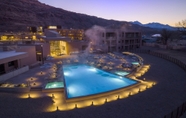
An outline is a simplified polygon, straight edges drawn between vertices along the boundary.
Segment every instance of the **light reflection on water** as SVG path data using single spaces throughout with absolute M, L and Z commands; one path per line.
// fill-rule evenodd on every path
M 129 79 L 129 78 L 118 76 L 114 74 L 98 69 L 87 65 L 83 65 L 79 64 L 80 65 L 64 65 L 63 67 L 65 80 L 67 96 L 69 98 L 79 97 L 84 96 L 102 93 L 102 92 L 106 92 L 117 89 L 129 86 L 137 83 L 137 81 Z M 73 68 L 73 72 L 68 70 L 72 70 Z

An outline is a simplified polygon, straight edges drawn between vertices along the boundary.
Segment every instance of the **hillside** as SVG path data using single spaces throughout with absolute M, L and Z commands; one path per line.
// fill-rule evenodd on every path
M 83 14 L 81 14 L 64 10 L 59 8 L 57 8 L 41 3 L 37 0 L 2 0 L 0 3 L 0 32 L 11 31 L 15 32 L 16 31 L 25 31 L 27 26 L 37 26 L 56 25 L 60 25 L 64 28 L 75 28 L 86 29 L 92 27 L 93 25 L 108 26 L 112 26 L 110 25 L 117 26 L 124 26 L 129 29 L 133 29 L 140 30 L 143 32 L 149 31 L 154 33 L 154 29 L 150 28 L 147 28 L 134 24 L 124 21 L 108 20 L 101 18 L 99 18 L 94 16 L 90 16 Z

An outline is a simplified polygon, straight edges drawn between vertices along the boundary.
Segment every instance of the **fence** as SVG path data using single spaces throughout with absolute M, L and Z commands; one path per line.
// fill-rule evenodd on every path
M 186 102 L 184 103 L 178 107 L 170 113 L 164 116 L 164 118 L 178 118 L 183 115 L 186 111 Z
M 167 60 L 174 63 L 180 67 L 186 72 L 186 64 L 183 62 L 173 57 L 169 56 L 165 54 L 160 53 L 148 50 L 133 50 L 133 52 L 144 53 L 145 53 L 159 57 Z
M 177 59 L 164 54 L 148 50 L 133 50 L 133 52 L 144 53 L 145 53 L 159 57 L 167 60 L 174 63 L 180 67 L 186 72 L 186 64 L 181 61 Z M 164 116 L 164 118 L 178 118 L 183 115 L 186 111 L 186 102 L 184 103 L 180 106 L 178 107 L 170 113 Z

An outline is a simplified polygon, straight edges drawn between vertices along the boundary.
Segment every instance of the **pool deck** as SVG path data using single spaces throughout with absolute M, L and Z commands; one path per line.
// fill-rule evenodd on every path
M 0 114 L 1 118 L 28 117 L 26 118 L 58 117 L 65 117 L 78 118 L 76 117 L 85 118 L 105 118 L 103 117 L 111 118 L 115 117 L 116 118 L 124 118 L 122 117 L 131 118 L 161 118 L 168 114 L 179 106 L 186 101 L 186 74 L 180 67 L 175 64 L 163 59 L 147 54 L 139 53 L 140 56 L 144 59 L 146 63 L 151 65 L 150 70 L 144 75 L 140 78 L 145 78 L 150 81 L 155 81 L 158 83 L 153 87 L 147 90 L 131 96 L 127 98 L 118 100 L 113 102 L 109 102 L 103 105 L 97 106 L 92 106 L 84 108 L 67 111 L 60 111 L 50 112 L 42 111 L 51 106 L 54 102 L 51 97 L 51 93 L 33 92 L 29 93 L 32 94 L 34 99 L 28 99 L 28 95 L 26 95 L 15 93 L 6 93 L 0 92 L 0 110 L 1 110 Z M 51 70 L 41 68 L 37 67 L 30 70 L 29 71 L 9 80 L 12 82 L 16 82 L 21 83 L 25 81 L 25 77 L 26 78 L 34 77 L 38 79 L 33 80 L 38 84 L 32 87 L 43 86 L 41 83 L 47 81 L 44 79 L 48 74 L 44 74 Z M 185 62 L 186 62 L 186 58 L 183 52 L 177 52 L 169 50 L 168 51 L 164 50 L 156 49 L 152 49 L 154 50 L 171 55 Z M 47 61 L 54 63 L 60 60 L 60 58 L 68 58 L 63 56 L 53 60 Z M 60 92 L 55 92 L 56 99 L 62 97 Z M 44 75 L 38 75 L 42 70 Z
M 50 72 L 51 74 L 53 70 L 50 68 L 40 68 L 40 66 L 38 66 L 34 68 L 29 70 L 29 71 L 26 72 L 17 76 L 5 81 L 4 82 L 16 84 L 25 83 L 29 83 L 29 85 L 33 88 L 41 87 L 45 86 L 46 83 L 50 81 L 56 80 L 58 79 L 48 79 L 49 75 Z M 68 58 L 69 58 L 69 56 L 62 56 L 58 57 L 54 57 L 56 58 L 52 60 L 48 60 L 44 62 L 47 63 L 52 63 L 54 64 L 58 62 L 59 61 L 61 61 L 61 59 Z M 30 79 L 33 78 L 32 80 Z M 42 71 L 42 75 L 41 73 Z

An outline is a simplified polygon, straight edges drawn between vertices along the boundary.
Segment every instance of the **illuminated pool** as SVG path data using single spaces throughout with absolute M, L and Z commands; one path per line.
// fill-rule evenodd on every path
M 121 76 L 125 76 L 129 74 L 128 72 L 120 71 L 115 71 L 114 73 Z
M 132 62 L 133 65 L 139 65 L 139 62 Z
M 80 65 L 63 65 L 64 77 L 65 81 L 67 98 L 72 98 L 85 96 L 97 94 L 114 90 L 129 86 L 137 83 L 137 81 L 129 79 L 129 78 L 117 76 L 117 75 L 109 73 L 99 69 L 86 65 L 82 65 L 78 64 Z
M 49 89 L 58 88 L 63 88 L 64 87 L 64 83 L 62 82 L 49 82 L 51 83 L 47 83 L 45 87 L 45 89 Z

